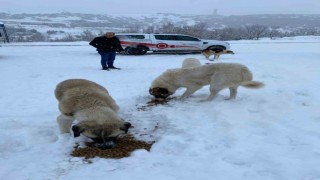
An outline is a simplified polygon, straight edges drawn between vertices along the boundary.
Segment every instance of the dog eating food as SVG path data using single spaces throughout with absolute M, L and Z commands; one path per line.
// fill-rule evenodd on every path
M 75 146 L 73 152 L 70 154 L 75 157 L 83 157 L 86 159 L 95 158 L 93 157 L 107 158 L 111 158 L 118 159 L 126 157 L 129 157 L 131 152 L 138 149 L 144 149 L 148 151 L 150 151 L 151 147 L 152 146 L 154 142 L 147 142 L 138 140 L 131 136 L 126 136 L 118 139 L 117 145 L 114 148 L 110 149 L 101 149 L 97 147 L 96 146 L 93 142 L 88 142 L 86 143 L 86 147 L 81 147 L 78 145 Z
M 54 94 L 59 103 L 60 114 L 57 118 L 58 125 L 61 133 L 70 133 L 70 129 L 71 129 L 75 138 L 80 136 L 81 134 L 93 140 L 101 148 L 114 148 L 118 136 L 127 134 L 128 131 L 131 126 L 131 123 L 125 121 L 118 115 L 119 107 L 111 96 L 106 88 L 94 82 L 84 79 L 69 79 L 59 83 L 56 87 Z M 78 123 L 73 124 L 77 119 Z
M 265 85 L 261 82 L 257 81 L 253 81 L 253 75 L 249 68 L 244 65 L 236 63 L 215 63 L 213 64 L 197 66 L 192 68 L 181 68 L 169 69 L 164 72 L 152 81 L 151 85 L 149 89 L 149 93 L 156 98 L 160 98 L 165 99 L 172 95 L 180 88 L 187 88 L 183 94 L 179 99 L 185 99 L 203 87 L 209 85 L 210 94 L 208 98 L 202 101 L 209 101 L 213 100 L 220 91 L 224 89 L 229 88 L 230 93 L 230 97 L 226 99 L 235 99 L 237 95 L 237 90 L 240 85 L 247 88 L 257 89 L 262 87 Z

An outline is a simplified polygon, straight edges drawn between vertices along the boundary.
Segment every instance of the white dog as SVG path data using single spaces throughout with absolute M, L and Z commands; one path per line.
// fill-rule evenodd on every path
M 69 79 L 58 84 L 55 90 L 55 95 L 59 103 L 59 109 L 61 113 L 57 118 L 57 120 L 61 133 L 70 133 L 71 126 L 75 138 L 82 134 L 100 145 L 101 148 L 110 148 L 114 147 L 116 138 L 120 135 L 126 133 L 131 125 L 131 124 L 122 120 L 117 113 L 119 109 L 118 105 L 116 103 L 105 88 L 91 81 L 80 79 Z M 75 119 L 80 123 L 72 126 L 72 124 Z
M 195 58 L 188 58 L 184 59 L 184 60 L 182 64 L 182 68 L 191 68 L 201 66 L 201 64 L 199 60 Z
M 175 93 L 178 88 L 183 87 L 187 88 L 181 98 L 182 99 L 186 98 L 201 88 L 206 85 L 210 85 L 210 94 L 207 100 L 210 101 L 216 96 L 218 92 L 225 88 L 229 88 L 230 92 L 230 97 L 227 99 L 232 99 L 236 98 L 237 92 L 237 87 L 242 86 L 249 88 L 259 88 L 263 86 L 263 83 L 256 81 L 252 81 L 252 74 L 249 69 L 245 66 L 240 64 L 232 63 L 216 63 L 214 64 L 204 65 L 191 68 L 187 68 L 169 69 L 159 76 L 153 81 L 149 90 L 149 93 L 157 98 L 161 98 L 164 99 L 171 95 Z

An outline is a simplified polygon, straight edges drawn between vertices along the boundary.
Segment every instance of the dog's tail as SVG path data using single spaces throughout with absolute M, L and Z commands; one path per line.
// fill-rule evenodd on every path
M 225 53 L 230 54 L 234 54 L 232 55 L 236 54 L 232 51 L 230 50 L 225 50 Z
M 241 86 L 248 88 L 255 89 L 264 87 L 265 85 L 264 83 L 257 81 L 247 81 L 240 83 L 240 87 Z

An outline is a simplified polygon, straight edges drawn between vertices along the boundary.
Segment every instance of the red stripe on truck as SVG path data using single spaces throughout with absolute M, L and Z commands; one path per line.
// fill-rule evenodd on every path
M 126 46 L 135 46 L 139 45 L 149 47 L 155 47 L 159 49 L 165 49 L 169 47 L 170 48 L 176 48 L 189 47 L 193 47 L 195 46 L 179 45 L 169 45 L 165 43 L 160 43 L 156 44 L 148 43 L 136 42 L 124 41 L 120 41 L 121 45 Z
M 144 43 L 136 42 L 124 41 L 120 41 L 120 44 L 126 46 L 128 46 L 133 45 L 133 46 L 137 45 L 141 45 L 149 47 L 157 46 L 155 44 L 149 43 Z

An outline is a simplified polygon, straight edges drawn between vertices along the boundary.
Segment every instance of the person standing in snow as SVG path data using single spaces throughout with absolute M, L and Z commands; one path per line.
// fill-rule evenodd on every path
M 114 32 L 108 32 L 103 36 L 97 37 L 92 40 L 89 44 L 97 49 L 98 52 L 101 56 L 101 62 L 102 70 L 117 69 L 121 69 L 114 66 L 114 61 L 116 56 L 116 52 L 119 52 L 124 51 L 124 50 L 120 44 L 120 42 L 118 38 L 116 37 Z

